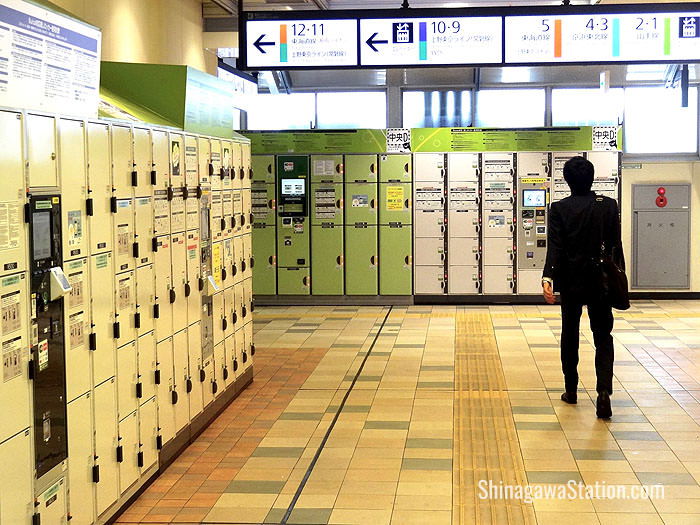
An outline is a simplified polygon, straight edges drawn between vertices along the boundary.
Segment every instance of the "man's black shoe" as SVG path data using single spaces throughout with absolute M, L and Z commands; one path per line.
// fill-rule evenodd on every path
M 561 400 L 569 404 L 577 404 L 577 393 L 575 392 L 564 392 L 561 396 Z
M 609 419 L 612 415 L 611 404 L 609 395 L 607 391 L 601 391 L 598 396 L 596 406 L 596 414 L 598 418 L 605 419 Z

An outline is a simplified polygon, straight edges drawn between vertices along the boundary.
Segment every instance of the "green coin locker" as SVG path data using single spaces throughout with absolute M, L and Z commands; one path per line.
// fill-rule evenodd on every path
M 379 178 L 380 182 L 412 182 L 412 159 L 410 154 L 391 154 L 389 155 L 380 155 L 379 170 Z
M 344 203 L 343 192 L 343 183 L 330 184 L 326 183 L 315 183 L 311 185 L 311 221 L 313 225 L 328 224 L 342 225 L 344 223 L 343 210 Z
M 252 157 L 252 163 L 253 175 L 252 184 L 275 184 L 275 159 L 273 155 L 256 155 Z
M 278 268 L 278 295 L 310 295 L 310 276 L 308 267 L 293 267 L 291 268 Z
M 380 183 L 379 208 L 379 224 L 383 225 L 387 225 L 395 223 L 402 224 L 412 224 L 412 187 L 411 183 Z
M 412 239 L 412 227 L 408 225 L 398 225 L 396 226 L 381 226 L 379 234 L 379 272 L 380 295 L 412 295 L 413 268 Z
M 252 212 L 254 216 L 254 224 L 264 224 L 274 226 L 276 223 L 276 209 L 275 190 L 276 188 L 274 184 L 253 184 L 251 189 L 252 207 Z
M 313 225 L 312 230 L 312 254 L 311 277 L 311 291 L 313 295 L 344 295 L 344 264 L 343 245 L 344 229 L 341 225 L 326 224 L 324 225 Z
M 377 195 L 378 191 L 377 184 L 373 182 L 371 183 L 345 183 L 345 224 L 349 225 L 359 223 L 371 224 L 376 225 L 378 220 L 377 207 Z
M 351 225 L 345 227 L 346 241 L 346 253 L 345 264 L 346 280 L 346 295 L 378 295 L 378 272 L 377 225 L 371 225 L 362 226 L 356 225 Z
M 311 183 L 342 183 L 344 174 L 343 155 L 311 155 Z
M 275 295 L 277 292 L 276 280 L 277 276 L 276 253 L 276 229 L 274 225 L 259 224 L 255 224 L 252 232 L 253 255 L 255 262 L 255 267 L 253 273 L 253 293 L 257 295 Z
M 378 159 L 377 155 L 345 155 L 345 179 L 346 183 L 351 182 L 376 182 L 378 170 Z

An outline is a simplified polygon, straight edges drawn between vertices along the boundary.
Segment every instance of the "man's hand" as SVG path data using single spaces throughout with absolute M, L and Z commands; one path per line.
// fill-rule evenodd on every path
M 546 303 L 551 305 L 555 304 L 555 296 L 553 291 L 552 284 L 548 282 L 545 282 L 542 284 L 543 288 L 543 295 Z

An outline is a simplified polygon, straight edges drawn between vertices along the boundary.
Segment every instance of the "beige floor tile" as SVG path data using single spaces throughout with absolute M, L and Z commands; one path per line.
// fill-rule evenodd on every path
M 397 525 L 423 525 L 427 524 L 436 525 L 451 525 L 452 521 L 452 511 L 426 510 L 402 510 L 396 509 L 393 513 L 391 523 Z
M 356 509 L 343 509 L 335 508 L 332 513 L 329 521 L 329 525 L 365 525 L 369 524 L 378 525 L 389 525 L 391 521 L 392 511 L 391 509 L 372 510 L 368 509 L 364 510 Z
M 536 514 L 538 525 L 561 525 L 564 523 L 572 523 L 578 525 L 599 525 L 599 521 L 597 515 L 594 513 L 543 511 L 537 511 Z

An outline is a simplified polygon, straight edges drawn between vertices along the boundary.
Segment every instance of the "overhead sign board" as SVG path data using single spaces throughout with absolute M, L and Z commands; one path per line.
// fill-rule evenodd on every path
M 23 0 L 3 0 L 0 4 L 0 106 L 39 110 L 78 116 L 97 116 L 99 97 L 99 85 L 101 34 L 99 30 L 63 15 Z
M 246 34 L 247 68 L 265 68 L 310 67 L 357 66 L 358 61 L 357 50 L 357 19 L 314 20 L 247 21 Z
M 241 23 L 242 67 L 247 69 L 344 68 L 419 67 L 506 65 L 630 63 L 634 62 L 671 63 L 700 61 L 700 3 L 553 6 L 349 11 L 343 10 L 292 12 L 247 12 Z
M 500 64 L 502 60 L 502 17 L 444 17 L 440 18 L 366 19 L 360 20 L 361 66 L 398 65 L 493 64 Z
M 587 14 L 577 15 L 505 16 L 505 62 L 510 64 L 537 63 L 557 63 L 661 61 L 666 62 L 696 60 L 700 59 L 700 12 L 690 13 L 650 13 Z

